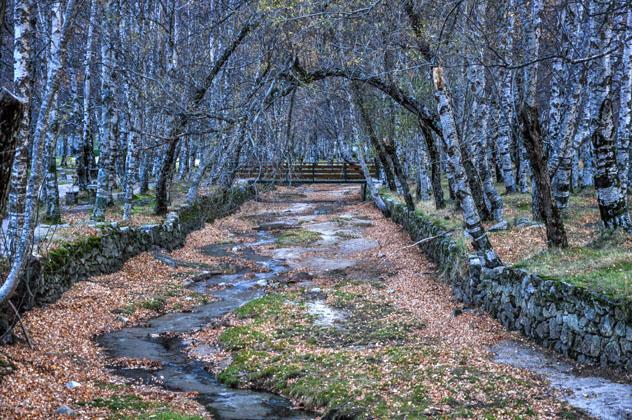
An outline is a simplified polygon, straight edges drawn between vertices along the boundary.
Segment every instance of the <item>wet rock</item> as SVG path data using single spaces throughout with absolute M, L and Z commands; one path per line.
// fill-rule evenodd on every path
M 57 407 L 56 413 L 60 415 L 70 416 L 74 416 L 75 415 L 75 411 L 68 406 L 67 405 L 63 405 L 58 408 Z
M 548 356 L 526 345 L 505 340 L 491 349 L 495 355 L 494 361 L 529 370 L 543 376 L 550 381 L 552 388 L 564 390 L 560 395 L 571 405 L 587 412 L 592 416 L 606 419 L 631 418 L 632 412 L 632 384 L 622 384 L 600 377 L 582 376 L 574 374 L 573 366 L 556 358 Z M 593 357 L 581 354 L 578 358 L 581 363 L 593 363 L 597 360 Z M 609 350 L 616 357 L 616 347 L 614 343 Z M 561 348 L 555 350 L 563 352 Z M 557 347 L 560 342 L 556 342 Z
M 342 252 L 351 253 L 359 252 L 369 250 L 378 247 L 379 245 L 378 241 L 362 238 L 357 238 L 345 241 L 340 244 L 340 249 Z
M 301 225 L 296 221 L 275 221 L 277 222 L 272 222 L 260 224 L 259 226 L 254 229 L 258 230 L 267 231 L 283 230 L 296 229 Z
M 601 334 L 608 337 L 613 335 L 613 328 L 614 322 L 611 316 L 607 315 L 603 317 L 601 322 L 599 328 Z
M 70 381 L 65 384 L 66 388 L 71 390 L 77 388 L 81 386 L 81 385 L 79 382 L 75 381 Z

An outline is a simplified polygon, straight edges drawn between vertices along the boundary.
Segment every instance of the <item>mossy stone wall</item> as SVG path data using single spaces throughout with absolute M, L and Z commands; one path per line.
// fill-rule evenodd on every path
M 443 229 L 424 216 L 408 211 L 405 206 L 391 198 L 383 196 L 392 220 L 404 227 L 414 241 L 433 236 L 445 235 L 418 245 L 422 251 L 437 264 L 444 280 L 450 283 L 455 296 L 464 303 L 480 306 L 501 322 L 508 329 L 518 331 L 545 347 L 552 349 L 580 362 L 632 371 L 632 307 L 628 301 L 617 301 L 598 293 L 557 280 L 545 279 L 521 269 L 502 267 L 492 270 L 483 268 L 478 257 L 470 254 Z
M 22 312 L 34 307 L 54 302 L 75 283 L 91 276 L 112 273 L 120 269 L 126 260 L 155 246 L 171 250 L 182 246 L 189 233 L 202 227 L 206 223 L 225 216 L 233 212 L 244 202 L 254 197 L 256 191 L 252 186 L 234 188 L 225 192 L 201 197 L 194 203 L 184 205 L 169 213 L 162 224 L 145 225 L 137 227 L 118 227 L 114 224 L 103 229 L 100 235 L 80 238 L 76 241 L 65 243 L 41 258 L 33 257 L 29 263 L 26 274 L 10 301 Z M 12 340 L 11 334 L 5 334 L 16 321 L 16 314 L 9 304 L 0 307 L 0 334 L 5 342 Z

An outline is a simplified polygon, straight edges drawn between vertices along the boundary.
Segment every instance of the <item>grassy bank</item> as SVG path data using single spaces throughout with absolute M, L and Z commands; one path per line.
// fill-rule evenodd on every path
M 490 239 L 495 249 L 505 263 L 531 271 L 543 277 L 561 280 L 591 290 L 605 294 L 612 298 L 626 300 L 632 299 L 632 237 L 624 233 L 604 231 L 601 227 L 599 213 L 594 191 L 590 188 L 571 194 L 569 208 L 562 214 L 570 246 L 567 250 L 549 250 L 546 244 L 546 233 L 543 226 L 531 223 L 531 195 L 519 193 L 503 195 L 505 219 L 510 223 L 508 229 L 489 233 Z M 445 209 L 435 210 L 433 201 L 419 202 L 416 211 L 447 230 L 455 229 L 459 234 L 453 236 L 458 242 L 463 240 L 463 223 L 460 211 L 456 210 L 454 202 L 449 201 Z M 397 198 L 389 191 L 382 189 L 383 194 Z M 494 223 L 488 222 L 484 225 L 489 229 Z M 469 243 L 465 241 L 466 249 L 471 249 Z M 503 186 L 497 186 L 500 192 Z
M 488 360 L 465 350 L 456 350 L 442 343 L 440 338 L 424 336 L 424 324 L 406 310 L 398 309 L 388 301 L 386 292 L 377 282 L 372 284 L 344 281 L 317 294 L 304 290 L 298 290 L 274 294 L 255 300 L 236 311 L 237 322 L 219 335 L 218 342 L 233 355 L 231 364 L 220 372 L 219 379 L 233 386 L 268 389 L 292 398 L 308 408 L 347 418 L 422 418 L 427 416 L 493 418 L 509 416 L 519 418 L 538 415 L 537 400 L 545 388 L 535 377 L 504 367 L 491 364 Z M 572 414 L 561 404 L 555 414 L 560 416 Z

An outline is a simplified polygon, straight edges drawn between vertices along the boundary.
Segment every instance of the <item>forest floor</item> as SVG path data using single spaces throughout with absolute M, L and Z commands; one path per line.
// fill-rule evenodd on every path
M 206 359 L 210 368 L 224 381 L 235 386 L 272 390 L 290 398 L 307 409 L 362 418 L 425 417 L 504 417 L 525 416 L 548 417 L 581 415 L 563 403 L 541 377 L 492 361 L 490 347 L 501 340 L 518 339 L 485 314 L 466 310 L 452 297 L 449 286 L 437 280 L 434 267 L 415 247 L 406 248 L 411 242 L 409 236 L 368 203 L 359 203 L 354 189 L 335 187 L 305 188 L 295 190 L 277 190 L 259 202 L 249 203 L 237 217 L 247 217 L 252 229 L 269 224 L 297 226 L 280 232 L 280 239 L 262 252 L 287 260 L 290 270 L 283 286 L 243 306 L 226 317 L 225 322 L 204 329 L 193 336 L 193 346 L 218 346 L 223 350 Z
M 128 261 L 120 272 L 88 279 L 73 286 L 56 303 L 29 311 L 21 320 L 35 348 L 30 348 L 22 331 L 17 344 L 0 348 L 0 418 L 50 418 L 60 409 L 81 417 L 188 419 L 212 416 L 203 407 L 213 407 L 215 394 L 201 396 L 199 392 L 172 392 L 167 389 L 189 389 L 196 375 L 212 376 L 202 370 L 169 378 L 170 365 L 161 359 L 184 351 L 186 369 L 198 363 L 229 386 L 274 392 L 289 398 L 299 409 L 277 418 L 313 418 L 325 413 L 363 417 L 469 417 L 518 418 L 585 417 L 565 402 L 563 393 L 548 386 L 545 377 L 495 361 L 491 346 L 521 340 L 484 313 L 464 307 L 452 297 L 449 286 L 437 279 L 434 267 L 411 243 L 409 236 L 368 203 L 360 203 L 357 187 L 316 186 L 291 189 L 279 188 L 243 205 L 237 213 L 190 234 L 184 247 L 168 254 L 144 253 Z M 128 346 L 127 351 L 140 353 L 138 357 L 119 357 L 111 346 L 126 346 L 121 337 L 147 340 L 146 347 Z M 221 395 L 235 393 L 258 400 L 271 397 L 258 391 L 232 391 L 225 387 Z M 231 293 L 242 293 L 249 298 L 229 308 Z M 284 270 L 267 272 L 281 264 Z
M 590 187 L 571 194 L 568 210 L 564 210 L 563 217 L 570 247 L 565 250 L 547 250 L 545 227 L 541 224 L 533 222 L 531 211 L 531 193 L 513 193 L 503 195 L 505 219 L 508 223 L 508 229 L 499 231 L 489 231 L 489 237 L 495 249 L 505 264 L 511 264 L 539 274 L 545 277 L 556 278 L 603 293 L 615 298 L 632 300 L 632 236 L 621 232 L 605 232 L 601 226 L 599 211 L 595 191 Z M 446 208 L 437 211 L 432 200 L 418 203 L 417 212 L 430 218 L 440 225 L 459 232 L 452 236 L 461 242 L 467 249 L 471 245 L 463 240 L 463 224 L 460 210 L 456 210 L 454 202 L 448 201 Z M 484 222 L 486 229 L 493 227 L 495 222 Z M 502 185 L 497 185 L 498 192 L 503 190 Z

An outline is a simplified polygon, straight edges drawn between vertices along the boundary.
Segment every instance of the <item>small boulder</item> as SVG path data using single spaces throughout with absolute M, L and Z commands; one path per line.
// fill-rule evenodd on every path
M 61 405 L 56 411 L 57 414 L 67 416 L 73 416 L 75 415 L 75 411 L 68 406 L 66 405 Z
M 65 384 L 66 388 L 67 388 L 71 390 L 80 387 L 81 385 L 79 382 L 75 381 L 70 381 Z

